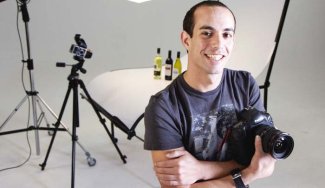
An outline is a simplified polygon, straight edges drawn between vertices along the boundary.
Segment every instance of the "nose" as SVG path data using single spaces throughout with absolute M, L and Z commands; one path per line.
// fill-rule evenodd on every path
M 217 49 L 224 48 L 225 44 L 225 41 L 223 37 L 221 37 L 223 36 L 219 34 L 217 35 L 213 35 L 215 36 L 211 38 L 211 44 L 212 48 Z

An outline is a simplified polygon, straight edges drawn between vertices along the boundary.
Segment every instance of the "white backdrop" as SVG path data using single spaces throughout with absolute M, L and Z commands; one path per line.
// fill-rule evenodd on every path
M 73 63 L 72 55 L 68 53 L 69 46 L 74 42 L 73 38 L 76 33 L 80 33 L 94 53 L 93 58 L 86 63 L 91 77 L 110 70 L 125 68 L 144 67 L 152 66 L 152 60 L 158 46 L 162 49 L 162 54 L 165 58 L 169 49 L 176 55 L 176 51 L 181 51 L 184 56 L 185 51 L 180 42 L 179 38 L 182 27 L 182 20 L 186 10 L 198 1 L 178 0 L 155 0 L 141 4 L 132 3 L 126 0 L 98 0 L 94 1 L 78 0 L 57 0 L 53 1 L 47 0 L 31 0 L 27 7 L 31 18 L 29 25 L 32 57 L 35 62 L 35 67 L 43 69 L 50 72 L 55 71 L 54 65 L 56 61 L 64 61 Z M 237 18 L 237 24 L 236 44 L 231 65 L 237 63 L 236 67 L 250 70 L 254 69 L 253 74 L 257 75 L 264 67 L 267 62 L 271 51 L 284 1 L 280 0 L 269 1 L 251 0 L 240 1 L 232 0 L 223 1 L 233 10 Z M 0 42 L 0 60 L 1 66 L 11 67 L 22 59 L 21 57 L 16 29 L 16 15 L 17 9 L 15 0 L 8 0 L 0 4 Z M 24 43 L 25 34 L 21 15 L 18 19 Z M 9 69 L 11 73 L 20 72 L 16 69 Z

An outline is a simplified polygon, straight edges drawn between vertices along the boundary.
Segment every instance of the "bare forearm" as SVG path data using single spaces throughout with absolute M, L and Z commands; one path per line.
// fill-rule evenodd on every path
M 241 168 L 241 166 L 237 163 L 234 161 L 221 162 L 217 162 L 213 161 L 214 162 L 208 161 L 201 161 L 201 168 L 202 180 L 208 180 L 221 178 L 226 176 L 230 174 L 231 170 L 235 169 L 236 168 Z
M 202 182 L 198 182 L 190 185 L 178 186 L 173 188 L 219 188 L 217 187 L 224 188 L 235 188 L 235 185 L 231 175 L 229 175 L 231 171 L 235 168 L 240 168 L 241 166 L 237 163 L 233 161 L 222 162 L 200 161 L 200 165 L 199 169 L 201 172 L 202 176 L 201 180 L 203 180 Z M 170 188 L 172 187 L 162 187 L 165 188 Z
M 187 187 L 188 188 L 235 188 L 236 186 L 234 181 L 232 175 L 228 175 L 221 178 L 209 180 L 208 181 L 200 182 L 193 184 Z M 246 168 L 241 172 L 241 176 L 244 184 L 247 185 L 252 182 L 256 179 L 255 173 L 250 170 L 251 169 Z
M 223 162 L 199 161 L 182 148 L 178 148 L 178 150 L 168 151 L 158 151 L 152 152 L 155 166 L 155 171 L 159 181 L 164 188 L 169 188 L 168 186 L 175 188 L 207 188 L 211 187 L 216 188 L 220 187 L 225 188 L 231 188 L 236 186 L 230 173 L 233 169 L 238 168 L 242 169 L 241 174 L 242 181 L 246 185 L 256 180 L 270 176 L 274 170 L 276 160 L 271 155 L 264 153 L 260 137 L 256 137 L 255 144 L 255 152 L 250 164 L 247 168 L 243 169 L 235 161 Z M 163 186 L 167 185 L 167 187 Z
M 235 185 L 233 180 L 232 179 L 231 175 L 227 175 L 227 176 L 217 179 L 201 182 L 196 183 L 191 185 L 188 187 L 186 188 L 235 188 Z
M 241 177 L 244 184 L 247 185 L 253 182 L 258 179 L 267 177 L 271 175 L 272 175 L 274 169 L 275 161 L 271 156 L 269 156 L 264 159 L 266 163 L 262 163 L 258 165 L 251 165 L 241 171 Z M 216 188 L 220 187 L 223 188 L 235 188 L 235 184 L 233 179 L 231 175 L 228 175 L 221 178 L 218 178 L 205 181 L 196 183 L 189 186 L 186 188 Z

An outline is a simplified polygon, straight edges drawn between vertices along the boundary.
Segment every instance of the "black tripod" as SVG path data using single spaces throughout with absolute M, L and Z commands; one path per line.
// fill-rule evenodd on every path
M 71 91 L 72 89 L 73 101 L 73 110 L 72 127 L 73 125 L 72 132 L 72 149 L 71 182 L 71 187 L 74 188 L 75 174 L 75 144 L 78 139 L 76 132 L 76 128 L 79 127 L 79 114 L 78 91 L 78 86 L 80 86 L 83 91 L 90 102 L 100 121 L 104 127 L 111 140 L 119 154 L 123 162 L 126 163 L 126 156 L 122 154 L 114 139 L 114 138 L 107 127 L 105 123 L 105 119 L 102 118 L 100 114 L 86 88 L 83 82 L 79 77 L 78 71 L 80 70 L 83 74 L 87 71 L 82 68 L 84 62 L 83 58 L 78 60 L 80 62 L 72 66 L 71 72 L 68 77 L 69 83 L 68 89 L 64 99 L 63 104 L 57 121 L 55 124 L 55 128 L 44 162 L 40 165 L 43 171 L 44 170 L 48 158 L 59 126 Z M 62 66 L 62 62 L 60 65 L 56 66 Z

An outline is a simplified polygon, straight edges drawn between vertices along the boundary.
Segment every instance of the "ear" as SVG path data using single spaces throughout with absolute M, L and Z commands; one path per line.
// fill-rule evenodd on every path
M 189 34 L 185 31 L 182 31 L 181 36 L 181 41 L 184 47 L 188 50 L 190 46 L 191 38 Z

